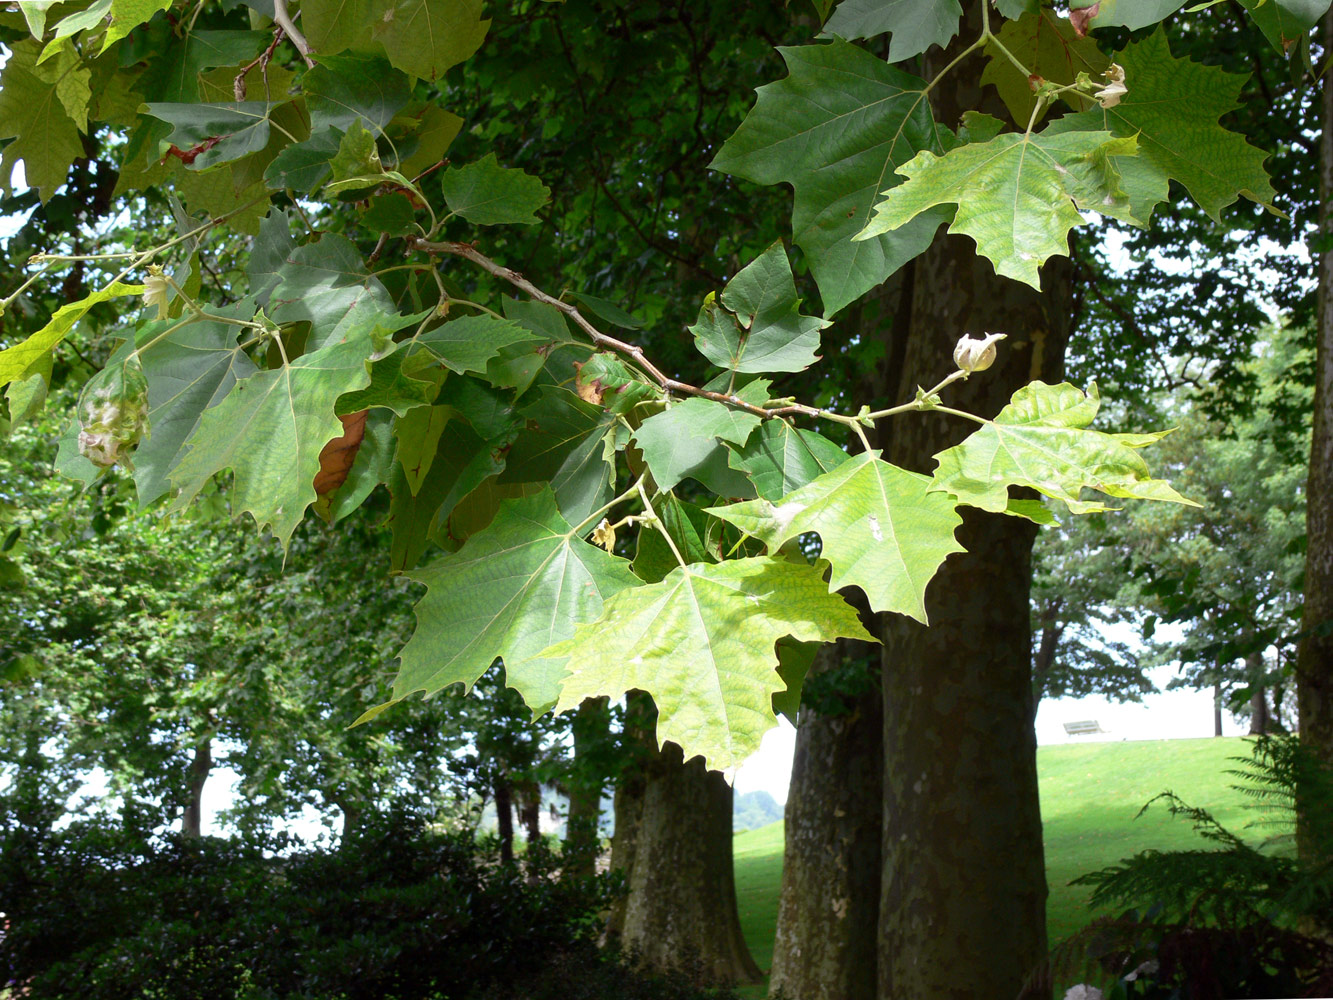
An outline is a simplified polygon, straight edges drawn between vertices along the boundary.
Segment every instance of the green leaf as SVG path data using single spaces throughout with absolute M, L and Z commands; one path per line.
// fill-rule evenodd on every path
M 395 67 L 413 76 L 428 80 L 437 80 L 451 67 L 466 60 L 477 51 L 486 35 L 490 22 L 481 18 L 482 0 L 371 0 L 371 29 L 374 37 L 383 44 L 390 61 Z
M 374 198 L 367 209 L 361 213 L 360 220 L 361 224 L 370 230 L 396 236 L 402 236 L 421 232 L 421 227 L 416 224 L 416 210 L 407 196 L 396 192 L 390 192 Z
M 145 507 L 169 491 L 171 474 L 180 462 L 184 445 L 198 426 L 204 412 L 227 397 L 238 380 L 250 377 L 257 370 L 239 344 L 240 327 L 219 321 L 195 319 L 140 353 L 141 363 L 148 386 L 150 436 L 136 448 L 134 476 L 140 504 Z M 215 316 L 252 321 L 255 314 L 253 299 L 211 310 Z M 137 343 L 146 345 L 179 321 L 168 320 L 146 324 L 136 335 Z
M 270 139 L 270 122 L 272 113 L 278 105 L 267 101 L 246 101 L 221 104 L 148 103 L 146 113 L 174 126 L 166 140 L 182 151 L 199 150 L 188 167 L 194 170 L 201 170 L 214 165 L 239 159 L 264 149 Z
M 618 327 L 635 330 L 642 328 L 644 324 L 613 302 L 579 292 L 570 292 L 571 297 L 586 307 L 597 317 L 606 322 Z
M 634 435 L 634 441 L 641 450 L 659 489 L 670 490 L 682 479 L 691 476 L 711 458 L 726 453 L 722 440 L 741 446 L 760 423 L 759 417 L 708 399 L 695 397 L 676 404 L 644 421 Z
M 171 6 L 172 0 L 112 0 L 110 11 L 110 22 L 100 51 L 105 52 L 112 44 L 128 35 L 131 30 L 150 20 L 157 12 L 166 10 Z
M 699 351 L 717 366 L 740 373 L 801 371 L 818 360 L 819 333 L 830 321 L 799 314 L 800 303 L 786 251 L 779 240 L 744 268 L 727 285 L 720 297 L 722 309 L 711 298 L 703 305 L 698 322 L 690 328 Z
M 760 433 L 752 437 L 741 447 L 732 449 L 731 466 L 745 473 L 753 483 L 760 497 L 769 500 L 777 500 L 846 462 L 850 457 L 837 444 L 812 431 L 796 429 L 784 420 L 775 419 L 763 422 Z
M 463 121 L 460 117 L 431 103 L 424 106 L 417 116 L 418 121 L 412 134 L 417 140 L 416 150 L 405 157 L 397 168 L 408 176 L 415 177 L 423 171 L 441 161 L 461 129 Z
M 69 117 L 80 131 L 86 133 L 88 128 L 88 111 L 92 96 L 90 84 L 91 72 L 71 43 L 67 41 L 59 48 L 56 58 L 43 61 L 35 67 L 34 72 L 43 82 L 54 86 L 57 97 Z
M 687 564 L 718 561 L 719 553 L 709 551 L 706 541 L 710 517 L 698 506 L 679 500 L 673 493 L 660 493 L 651 501 L 661 522 L 641 529 L 638 533 L 633 569 L 640 579 L 649 583 L 658 583 L 679 566 L 676 554 L 667 543 L 665 533 L 669 535 L 676 549 Z
M 0 77 L 0 139 L 12 138 L 0 154 L 0 180 L 6 193 L 12 193 L 11 176 L 17 161 L 23 160 L 26 183 L 38 192 L 43 203 L 48 202 L 65 180 L 72 162 L 83 155 L 77 124 L 70 116 L 60 98 L 59 85 L 42 79 L 36 65 L 38 44 L 29 38 L 13 44 Z
M 804 641 L 831 641 L 840 636 L 869 639 L 852 608 L 829 590 L 818 567 L 763 557 L 679 567 L 659 583 L 625 590 L 607 600 L 600 620 L 577 626 L 571 638 L 546 648 L 542 655 L 553 658 L 570 657 L 556 712 L 574 709 L 585 698 L 605 695 L 616 698 L 634 689 L 649 692 L 658 707 L 657 740 L 679 743 L 687 759 L 701 754 L 710 768 L 733 769 L 758 749 L 763 734 L 776 725 L 772 697 L 785 689 L 773 644 L 786 635 Z
M 1053 386 L 1037 381 L 1017 391 L 999 415 L 960 444 L 935 456 L 938 464 L 931 489 L 950 492 L 959 502 L 1000 513 L 1009 507 L 1008 485 L 1025 486 L 1065 503 L 1074 514 L 1107 509 L 1103 503 L 1079 499 L 1084 488 L 1093 489 L 1113 497 L 1160 500 L 1199 506 L 1176 493 L 1165 481 L 1152 479 L 1147 465 L 1136 450 L 1160 439 L 1166 433 L 1138 435 L 1112 434 L 1088 429 L 1100 406 L 1095 382 L 1086 394 L 1068 383 Z
M 1240 0 L 1266 38 L 1278 51 L 1286 53 L 1294 43 L 1307 35 L 1329 8 L 1329 0 Z
M 309 139 L 283 147 L 265 170 L 264 178 L 269 187 L 277 189 L 287 189 L 304 192 L 312 192 L 322 184 L 331 172 L 331 160 L 339 151 L 342 133 L 331 127 L 314 133 Z
M 559 694 L 562 660 L 543 652 L 547 647 L 572 635 L 577 624 L 597 619 L 607 598 L 637 583 L 626 562 L 582 540 L 557 510 L 549 489 L 532 496 L 503 502 L 490 526 L 472 536 L 456 554 L 443 556 L 409 576 L 427 587 L 427 593 L 416 606 L 417 628 L 402 651 L 400 669 L 393 688 L 394 702 L 420 690 L 428 696 L 458 682 L 468 689 L 497 658 L 504 658 L 508 685 L 516 689 L 535 712 L 549 709 Z
M 884 33 L 891 33 L 887 62 L 897 63 L 925 53 L 933 44 L 944 48 L 957 32 L 962 9 L 957 0 L 842 0 L 823 28 L 825 33 L 847 39 L 869 38 Z
M 798 722 L 799 711 L 804 681 L 822 644 L 814 642 L 800 642 L 785 636 L 776 645 L 779 664 L 777 671 L 785 686 L 785 690 L 774 694 L 772 701 L 775 712 L 784 716 L 795 726 Z
M 480 160 L 459 168 L 449 167 L 442 176 L 443 197 L 451 212 L 476 225 L 535 224 L 541 221 L 533 214 L 548 201 L 550 191 L 538 179 L 518 169 L 499 167 L 494 153 L 489 153 Z
M 370 11 L 370 0 L 305 0 L 301 7 L 301 28 L 313 51 L 325 56 L 334 55 L 363 42 L 369 29 Z
M 329 345 L 277 369 L 263 371 L 237 382 L 225 399 L 205 412 L 187 443 L 188 449 L 169 477 L 181 491 L 171 509 L 182 509 L 218 472 L 231 467 L 235 476 L 230 498 L 234 513 L 249 512 L 261 528 L 269 524 L 284 548 L 308 506 L 317 499 L 312 482 L 319 469 L 319 454 L 326 443 L 344 432 L 334 404 L 340 395 L 363 388 L 370 382 L 365 362 L 369 347 L 361 337 Z
M 335 524 L 357 509 L 378 485 L 388 480 L 393 465 L 394 451 L 391 415 L 382 411 L 372 411 L 367 417 L 363 438 L 345 482 L 330 494 L 319 497 L 314 505 L 315 512 L 331 524 Z
M 423 482 L 433 463 L 440 439 L 447 425 L 456 414 L 451 407 L 439 405 L 417 407 L 395 421 L 394 435 L 397 441 L 396 458 L 403 471 L 404 481 L 414 497 L 419 493 Z
M 434 372 L 424 370 L 433 366 L 433 358 L 426 352 L 413 353 L 404 347 L 372 363 L 370 382 L 366 388 L 340 397 L 337 408 L 339 414 L 348 414 L 367 408 L 387 408 L 400 417 L 416 407 L 432 404 L 437 398 L 441 373 L 436 368 Z
M 942 157 L 925 151 L 899 170 L 909 181 L 885 192 L 885 199 L 876 206 L 874 218 L 858 240 L 894 229 L 935 206 L 950 203 L 959 206 L 948 232 L 968 235 L 976 241 L 979 253 L 992 260 L 997 273 L 1039 288 L 1038 267 L 1052 255 L 1068 255 L 1068 231 L 1084 222 L 1080 209 L 1123 218 L 1130 209 L 1112 158 L 1130 156 L 1136 149 L 1134 137 L 1116 138 L 1107 131 L 1056 132 L 1049 129 L 1040 134 L 1005 133 L 985 142 L 956 147 Z
M 497 357 L 503 349 L 512 345 L 542 340 L 540 336 L 510 320 L 483 314 L 461 316 L 425 332 L 417 339 L 417 343 L 428 349 L 448 368 L 457 373 L 470 372 L 484 374 L 491 360 Z
M 339 144 L 338 152 L 330 160 L 333 181 L 337 182 L 369 175 L 383 174 L 384 170 L 376 147 L 375 134 L 364 128 L 359 117 L 352 122 Z M 330 185 L 330 193 L 335 191 L 334 185 Z
M 338 57 L 322 57 L 319 64 L 302 77 L 302 88 L 311 119 L 311 135 L 316 136 L 327 128 L 334 128 L 345 134 L 357 119 L 361 119 L 377 133 L 383 132 L 393 117 L 411 101 L 411 87 L 408 79 L 381 60 L 357 56 Z
M 949 553 L 964 551 L 953 535 L 961 520 L 954 500 L 931 491 L 935 481 L 879 460 L 877 452 L 860 454 L 775 503 L 763 499 L 707 510 L 762 540 L 772 552 L 804 532 L 818 532 L 823 544 L 822 557 L 832 563 L 831 590 L 855 584 L 865 592 L 873 610 L 899 612 L 926 623 L 924 595 L 927 584 Z
M 1267 154 L 1248 144 L 1242 135 L 1220 127 L 1218 118 L 1240 106 L 1239 93 L 1246 78 L 1171 55 L 1165 33 L 1160 30 L 1143 40 L 1129 45 L 1116 58 L 1125 69 L 1128 92 L 1115 107 L 1066 116 L 1048 125 L 1046 135 L 1075 130 L 1104 129 L 1117 136 L 1136 137 L 1138 153 L 1132 160 L 1117 159 L 1134 220 L 1146 226 L 1154 207 L 1168 198 L 1168 180 L 1177 180 L 1209 215 L 1220 222 L 1220 211 L 1242 195 L 1271 208 L 1275 193 L 1262 166 Z
M 571 519 L 581 519 L 611 499 L 614 473 L 613 457 L 616 431 L 618 424 L 614 413 L 584 401 L 568 390 L 557 386 L 542 386 L 540 399 L 523 410 L 527 425 L 508 452 L 506 468 L 499 478 L 499 483 L 547 482 L 553 490 L 560 510 Z
M 1078 37 L 1067 17 L 1060 17 L 1051 10 L 1043 9 L 1004 23 L 997 35 L 999 42 L 1032 72 L 1048 82 L 1064 86 L 1073 84 L 1081 71 L 1097 78 L 1111 62 L 1091 37 Z M 1036 100 L 1028 76 L 1020 72 L 1004 54 L 991 43 L 987 48 L 988 61 L 980 83 L 994 85 L 1016 122 L 1025 123 L 1030 120 Z M 1090 96 L 1077 91 L 1066 91 L 1060 97 L 1079 111 L 1087 110 L 1097 104 Z
M 44 326 L 25 340 L 0 352 L 0 387 L 14 380 L 25 377 L 38 366 L 43 364 L 50 351 L 65 337 L 79 320 L 93 307 L 115 297 L 143 295 L 144 286 L 114 282 L 104 288 L 93 292 L 78 301 L 61 306 Z
M 889 67 L 884 61 L 844 41 L 780 49 L 790 76 L 760 88 L 755 107 L 713 160 L 711 167 L 764 185 L 790 183 L 795 193 L 792 217 L 793 240 L 806 254 L 823 300 L 825 315 L 829 317 L 879 283 L 925 249 L 948 214 L 943 208 L 872 240 L 854 243 L 851 238 L 869 223 L 872 206 L 883 189 L 899 182 L 893 171 L 922 150 L 944 153 L 921 80 Z
M 1089 28 L 1114 27 L 1125 27 L 1131 30 L 1138 30 L 1161 22 L 1185 4 L 1186 0 L 1101 0 L 1098 11 L 1089 24 Z M 1078 3 L 1076 7 L 1092 6 L 1092 3 Z

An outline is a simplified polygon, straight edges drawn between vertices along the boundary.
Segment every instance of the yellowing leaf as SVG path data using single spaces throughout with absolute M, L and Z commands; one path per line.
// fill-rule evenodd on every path
M 1037 381 L 1017 391 L 999 415 L 958 445 L 935 456 L 938 464 L 931 489 L 948 492 L 965 504 L 1000 513 L 1010 506 L 1008 486 L 1025 486 L 1065 503 L 1074 514 L 1106 509 L 1104 504 L 1079 498 L 1086 487 L 1114 497 L 1158 500 L 1194 505 L 1162 480 L 1155 480 L 1137 450 L 1160 439 L 1165 434 L 1113 434 L 1087 429 L 1100 408 L 1095 382 L 1086 394 L 1068 383 L 1053 386 Z M 1019 509 L 1013 512 L 1029 516 L 1030 512 Z
M 570 657 L 556 712 L 576 708 L 585 698 L 605 695 L 616 698 L 635 688 L 651 694 L 658 708 L 657 739 L 680 744 L 686 759 L 702 754 L 709 768 L 734 769 L 759 748 L 763 734 L 776 725 L 772 697 L 787 688 L 779 673 L 775 643 L 787 635 L 798 640 L 828 642 L 842 636 L 869 639 L 855 612 L 842 598 L 830 592 L 818 567 L 760 556 L 678 568 L 659 583 L 625 590 L 608 600 L 600 620 L 579 626 L 570 639 L 543 650 L 544 657 Z
M 1069 19 L 1044 8 L 1029 13 L 1017 20 L 1006 21 L 998 33 L 998 41 L 1033 73 L 1048 82 L 1066 86 L 1074 83 L 1081 71 L 1096 79 L 1110 63 L 1093 38 L 1077 36 Z M 1036 98 L 1027 75 L 1021 73 L 1005 55 L 991 45 L 987 47 L 988 63 L 981 77 L 981 83 L 994 85 L 1017 123 L 1026 123 L 1030 118 Z M 1091 97 L 1079 91 L 1067 91 L 1060 97 L 1079 111 L 1087 110 L 1095 104 Z
M 27 375 L 69 332 L 78 321 L 94 306 L 113 297 L 142 295 L 144 286 L 115 282 L 108 286 L 90 294 L 82 299 L 59 308 L 44 327 L 20 343 L 0 352 L 0 386 Z
M 1039 134 L 1005 133 L 983 142 L 955 147 L 941 158 L 926 150 L 898 170 L 910 180 L 885 192 L 885 199 L 876 205 L 874 219 L 855 239 L 866 239 L 899 227 L 936 205 L 957 204 L 957 211 L 948 232 L 968 235 L 976 241 L 979 253 L 992 260 L 997 273 L 1040 288 L 1038 269 L 1050 256 L 1068 254 L 1068 231 L 1084 222 L 1080 209 L 1118 217 L 1128 214 L 1129 204 L 1112 158 L 1131 156 L 1136 149 L 1133 137 L 1118 139 L 1106 131 L 1083 131 L 1052 135 L 1049 131 Z
M 822 556 L 833 566 L 829 586 L 834 591 L 850 584 L 861 587 L 874 610 L 900 612 L 925 623 L 924 593 L 926 586 L 949 553 L 964 551 L 953 536 L 961 520 L 951 499 L 931 491 L 931 479 L 881 461 L 876 451 L 856 456 L 774 503 L 763 499 L 706 510 L 765 542 L 771 552 L 805 532 L 818 532 L 823 543 Z
M 100 51 L 105 52 L 107 48 L 125 36 L 136 27 L 148 21 L 158 12 L 169 8 L 174 0 L 112 0 L 110 11 L 110 22 Z

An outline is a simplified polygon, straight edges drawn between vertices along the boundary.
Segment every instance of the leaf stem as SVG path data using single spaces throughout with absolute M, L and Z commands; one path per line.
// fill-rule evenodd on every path
M 642 476 L 637 485 L 639 494 L 645 507 L 646 515 L 643 520 L 650 523 L 660 531 L 668 546 L 682 569 L 688 572 L 688 567 L 661 519 L 654 510 L 643 486 Z
M 625 491 L 591 514 L 577 525 L 574 529 L 574 535 L 581 536 L 587 528 L 595 523 L 613 508 L 622 502 L 641 492 L 646 476 L 640 476 L 638 480 Z
M 918 399 L 913 401 L 882 410 L 872 412 L 866 415 L 867 419 L 877 419 L 915 410 L 923 409 Z M 960 369 L 947 376 L 939 383 L 924 394 L 926 399 L 936 396 L 945 388 L 957 380 L 966 378 L 968 373 Z

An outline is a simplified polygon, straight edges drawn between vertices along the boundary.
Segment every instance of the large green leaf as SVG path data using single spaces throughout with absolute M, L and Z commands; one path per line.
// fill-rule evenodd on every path
M 469 58 L 480 47 L 491 21 L 481 19 L 482 0 L 370 0 L 371 28 L 374 37 L 383 44 L 390 61 L 395 67 L 411 75 L 428 80 L 437 80 L 451 67 Z
M 1307 35 L 1329 8 L 1329 0 L 1241 0 L 1242 5 L 1248 10 L 1255 23 L 1274 47 L 1284 53 L 1301 38 Z
M 92 307 L 115 297 L 142 295 L 144 286 L 114 282 L 76 301 L 61 306 L 44 326 L 23 341 L 0 352 L 0 387 L 25 376 L 41 365 L 50 352 L 73 328 Z
M 599 618 L 607 598 L 638 583 L 626 562 L 582 540 L 557 510 L 549 489 L 532 496 L 503 502 L 490 525 L 470 538 L 457 553 L 441 557 L 409 575 L 427 587 L 427 593 L 416 606 L 417 628 L 401 653 L 401 664 L 393 689 L 394 702 L 420 690 L 429 696 L 455 683 L 469 688 L 498 657 L 504 660 L 508 682 L 536 712 L 548 709 L 558 698 L 563 660 L 543 651 L 549 646 L 573 635 L 576 625 Z M 363 720 L 381 712 L 382 706 L 363 715 Z
M 760 497 L 769 500 L 777 500 L 847 461 L 849 455 L 833 442 L 812 431 L 797 429 L 783 419 L 765 420 L 760 431 L 741 446 L 731 450 L 730 465 L 746 474 L 753 483 Z
M 1081 71 L 1095 77 L 1106 69 L 1111 60 L 1101 52 L 1094 38 L 1077 36 L 1068 18 L 1059 16 L 1052 10 L 1044 8 L 1003 24 L 998 34 L 998 41 L 1034 74 L 1046 81 L 1064 86 L 1072 85 Z M 995 86 L 1014 120 L 1021 124 L 1029 122 L 1036 99 L 1030 79 L 992 44 L 987 47 L 988 62 L 981 78 L 981 83 Z M 1095 103 L 1089 95 L 1079 91 L 1067 91 L 1060 96 L 1078 111 L 1089 110 Z
M 79 130 L 86 133 L 88 129 L 88 116 L 92 95 L 90 84 L 91 72 L 83 58 L 70 42 L 66 42 L 56 51 L 56 57 L 40 61 L 33 71 L 42 81 L 55 87 L 56 96 L 63 108 Z
M 301 28 L 313 51 L 323 55 L 334 55 L 361 42 L 369 29 L 370 9 L 370 0 L 303 0 L 301 7 Z
M 755 107 L 712 162 L 711 167 L 762 184 L 789 183 L 795 191 L 792 220 L 793 240 L 806 254 L 823 299 L 825 316 L 830 316 L 885 279 L 928 246 L 938 226 L 949 218 L 946 208 L 933 211 L 898 229 L 860 243 L 850 238 L 866 226 L 880 191 L 900 181 L 893 172 L 922 150 L 945 152 L 920 80 L 892 68 L 882 60 L 849 43 L 837 40 L 831 43 L 779 49 L 790 71 L 787 78 L 759 88 Z
M 968 235 L 976 241 L 979 253 L 992 260 L 997 273 L 1040 288 L 1038 269 L 1050 256 L 1068 254 L 1068 232 L 1084 222 L 1080 209 L 1123 218 L 1130 210 L 1113 157 L 1131 156 L 1136 148 L 1134 137 L 1116 138 L 1108 131 L 1051 132 L 1036 134 L 1005 133 L 986 141 L 958 146 L 940 158 L 927 150 L 898 170 L 910 179 L 887 191 L 860 240 L 901 226 L 936 205 L 953 204 L 959 206 L 948 232 Z
M 508 452 L 506 469 L 498 479 L 502 483 L 549 482 L 561 511 L 572 520 L 579 520 L 611 499 L 614 468 L 612 461 L 618 422 L 614 413 L 584 401 L 568 390 L 557 386 L 542 386 L 540 398 L 522 411 L 528 424 Z
M 549 200 L 549 189 L 538 179 L 521 170 L 499 166 L 494 153 L 489 153 L 482 159 L 458 168 L 450 167 L 443 174 L 441 183 L 444 199 L 451 212 L 476 225 L 535 224 L 541 221 L 533 214 Z
M 1137 138 L 1137 157 L 1117 160 L 1135 222 L 1146 226 L 1154 206 L 1168 199 L 1168 180 L 1177 180 L 1209 215 L 1220 222 L 1220 211 L 1242 195 L 1270 207 L 1275 194 L 1262 164 L 1268 154 L 1248 144 L 1241 134 L 1224 129 L 1218 122 L 1219 117 L 1239 107 L 1239 92 L 1246 78 L 1171 55 L 1165 34 L 1161 29 L 1144 40 L 1128 45 L 1116 58 L 1124 68 L 1128 91 L 1116 106 L 1063 117 L 1047 126 L 1047 136 L 1066 131 L 1104 129 L 1114 135 Z
M 135 28 L 151 19 L 157 12 L 166 10 L 171 6 L 172 0 L 112 0 L 110 8 L 110 19 L 100 51 L 105 52 L 107 48 L 127 35 Z
M 319 65 L 308 71 L 302 79 L 302 88 L 310 114 L 312 137 L 329 127 L 345 133 L 358 118 L 377 133 L 382 132 L 396 114 L 406 106 L 411 99 L 410 80 L 381 60 L 350 56 L 321 58 Z
M 885 33 L 891 33 L 887 62 L 897 63 L 924 53 L 934 44 L 944 48 L 957 32 L 962 9 L 957 0 L 842 0 L 824 26 L 826 33 L 848 39 L 868 38 Z
M 774 503 L 764 499 L 707 510 L 765 542 L 771 552 L 805 532 L 818 532 L 823 543 L 822 556 L 833 565 L 829 585 L 834 591 L 850 584 L 861 587 L 874 610 L 900 612 L 925 623 L 924 593 L 928 583 L 949 553 L 964 551 L 953 536 L 961 520 L 954 500 L 932 491 L 933 480 L 882 461 L 873 452 L 859 455 Z
M 187 442 L 188 449 L 169 477 L 182 490 L 172 507 L 181 510 L 218 472 L 231 467 L 235 476 L 230 498 L 234 513 L 250 512 L 260 527 L 268 525 L 285 547 L 307 507 L 317 499 L 312 481 L 319 469 L 319 454 L 326 443 L 344 432 L 334 409 L 338 396 L 367 386 L 369 377 L 365 361 L 370 348 L 362 336 L 330 344 L 277 369 L 262 371 L 236 383 L 223 401 L 206 410 Z
M 470 372 L 484 374 L 490 361 L 499 355 L 503 349 L 512 345 L 541 340 L 540 336 L 510 320 L 484 314 L 459 317 L 425 332 L 417 339 L 417 343 L 426 347 L 449 369 L 457 373 Z
M 1089 23 L 1089 28 L 1114 27 L 1125 27 L 1131 30 L 1137 30 L 1156 24 L 1168 17 L 1184 5 L 1187 0 L 1100 0 L 1096 14 Z M 1094 5 L 1090 2 L 1077 2 L 1071 5 L 1077 9 Z
M 828 588 L 819 567 L 760 556 L 678 568 L 659 583 L 625 590 L 607 601 L 600 620 L 575 628 L 572 638 L 543 650 L 545 657 L 570 658 L 556 712 L 577 707 L 585 697 L 618 697 L 633 689 L 649 692 L 658 707 L 657 739 L 679 743 L 687 759 L 701 754 L 710 768 L 733 769 L 758 749 L 764 733 L 776 725 L 772 697 L 785 689 L 773 644 L 786 635 L 802 641 L 831 641 L 841 636 L 869 639 L 854 610 Z
M 238 343 L 239 326 L 210 319 L 191 321 L 141 354 L 142 368 L 148 383 L 150 436 L 136 448 L 134 476 L 140 504 L 148 505 L 169 491 L 171 473 L 180 462 L 184 444 L 197 427 L 205 411 L 224 400 L 236 382 L 255 373 L 255 367 Z M 213 315 L 240 320 L 252 320 L 255 313 L 253 299 L 213 310 Z M 177 321 L 166 320 L 146 325 L 137 335 L 138 343 L 148 344 Z
M 277 105 L 268 101 L 246 101 L 221 104 L 195 103 L 148 103 L 147 114 L 174 126 L 166 140 L 184 152 L 196 151 L 189 165 L 191 169 L 201 170 L 214 165 L 239 159 L 264 149 L 269 140 L 271 116 Z
M 700 352 L 717 366 L 739 373 L 780 372 L 800 372 L 818 360 L 819 334 L 830 322 L 800 314 L 800 303 L 786 251 L 779 240 L 739 272 L 724 288 L 720 297 L 721 307 L 710 297 L 701 310 L 698 321 L 690 329 Z
M 1074 514 L 1107 509 L 1102 502 L 1081 500 L 1083 489 L 1093 489 L 1113 497 L 1160 500 L 1195 505 L 1177 493 L 1164 480 L 1155 480 L 1137 450 L 1160 439 L 1166 432 L 1151 434 L 1114 434 L 1088 429 L 1100 406 L 1095 382 L 1086 394 L 1068 383 L 1053 386 L 1037 381 L 1017 391 L 998 416 L 956 446 L 938 454 L 932 489 L 951 493 L 959 502 L 991 511 L 1004 511 L 1009 504 L 1008 486 L 1025 486 L 1065 503 Z
M 692 475 L 716 455 L 726 456 L 723 441 L 742 446 L 760 422 L 760 418 L 711 400 L 695 397 L 676 404 L 644 421 L 634 435 L 635 444 L 641 449 L 659 489 L 670 490 L 682 479 Z
M 60 98 L 59 83 L 43 79 L 36 64 L 39 46 L 32 38 L 12 44 L 9 57 L 0 75 L 0 139 L 12 138 L 0 154 L 0 184 L 6 192 L 12 192 L 11 175 L 17 161 L 23 160 L 26 183 L 38 192 L 44 204 L 64 182 L 72 162 L 83 154 L 77 124 L 70 116 Z

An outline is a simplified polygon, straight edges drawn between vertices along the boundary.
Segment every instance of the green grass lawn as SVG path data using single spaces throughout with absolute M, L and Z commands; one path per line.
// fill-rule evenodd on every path
M 1247 744 L 1240 738 L 1093 743 L 1038 748 L 1038 763 L 1049 888 L 1048 923 L 1052 944 L 1084 926 L 1094 915 L 1088 909 L 1089 888 L 1068 886 L 1071 879 L 1148 848 L 1170 849 L 1205 845 L 1185 819 L 1173 819 L 1161 803 L 1136 821 L 1135 816 L 1144 803 L 1163 790 L 1173 790 L 1191 804 L 1209 809 L 1223 824 L 1242 834 L 1251 817 L 1242 795 L 1229 787 L 1236 780 L 1223 772 L 1235 766 L 1227 758 L 1248 755 Z M 766 971 L 771 963 L 782 862 L 783 826 L 781 822 L 735 836 L 734 850 L 740 919 L 746 939 L 759 966 Z M 1252 832 L 1259 841 L 1273 831 Z M 763 996 L 757 988 L 745 995 Z

